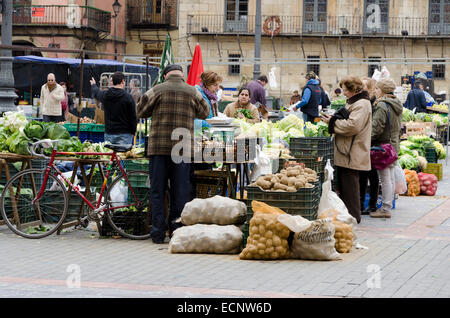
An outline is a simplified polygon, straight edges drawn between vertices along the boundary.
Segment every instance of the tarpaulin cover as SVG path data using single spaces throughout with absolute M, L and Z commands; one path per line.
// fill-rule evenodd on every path
M 69 91 L 79 93 L 81 59 L 67 58 L 53 58 L 34 56 L 18 56 L 14 57 L 13 68 L 15 87 L 18 91 L 30 92 L 30 87 L 32 87 L 33 94 L 39 95 L 41 87 L 46 81 L 48 73 L 54 73 L 58 83 L 62 81 L 68 83 Z M 130 63 L 124 63 L 116 60 L 98 59 L 84 59 L 83 84 L 83 93 L 84 97 L 91 97 L 91 90 L 89 81 L 92 76 L 99 84 L 101 74 L 107 72 L 124 71 L 125 64 L 125 72 L 134 73 L 146 73 L 146 65 L 141 65 Z M 152 82 L 149 86 L 157 79 L 159 68 L 153 66 L 149 66 L 149 73 Z M 145 87 L 145 83 L 141 84 Z

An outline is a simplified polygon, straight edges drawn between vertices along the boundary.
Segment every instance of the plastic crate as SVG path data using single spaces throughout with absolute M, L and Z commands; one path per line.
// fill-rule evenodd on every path
M 134 235 L 142 235 L 150 233 L 150 228 L 145 225 L 151 223 L 146 221 L 148 216 L 151 221 L 151 213 L 142 212 L 126 211 L 115 211 L 112 217 L 114 222 L 117 226 Z M 111 236 L 119 236 L 120 234 L 115 231 L 107 220 L 103 219 L 101 228 L 100 236 L 106 237 Z
M 332 137 L 301 137 L 299 138 L 290 138 L 289 146 L 290 154 L 295 157 L 308 155 L 316 157 L 321 157 L 325 159 L 332 159 L 334 156 L 334 145 Z
M 438 156 L 436 150 L 433 148 L 426 148 L 425 151 L 425 157 L 428 163 L 437 163 L 438 159 Z
M 80 129 L 79 134 L 79 136 L 78 137 L 81 142 L 83 142 L 90 139 L 90 132 L 88 131 L 81 131 Z M 74 131 L 69 131 L 70 136 L 77 136 L 77 132 L 76 130 Z
M 65 127 L 67 131 L 71 132 L 75 132 L 76 133 L 78 125 L 77 123 L 65 123 L 63 126 Z M 91 124 L 81 123 L 80 124 L 80 132 L 85 132 L 90 131 L 90 127 L 88 126 Z
M 99 132 L 104 133 L 105 129 L 105 125 L 101 124 L 86 124 L 90 126 L 88 127 L 89 131 L 94 132 Z
M 440 163 L 428 163 L 426 168 L 424 169 L 423 170 L 424 173 L 434 174 L 438 179 L 439 181 L 442 180 L 443 176 L 443 165 Z
M 249 236 L 249 222 L 245 222 L 244 226 L 243 235 L 243 246 L 245 249 L 247 242 L 247 240 Z
M 149 171 L 149 161 L 148 159 L 146 160 L 124 160 L 123 162 L 123 166 L 126 170 L 131 171 Z
M 93 143 L 97 143 L 104 142 L 104 132 L 97 132 L 89 131 L 89 135 L 88 139 Z
M 277 207 L 291 215 L 299 215 L 309 220 L 313 220 L 317 219 L 317 215 L 320 198 L 319 187 L 320 187 L 319 182 L 315 182 L 313 188 L 302 188 L 295 192 L 286 192 L 264 191 L 257 187 L 246 187 L 247 193 L 247 222 L 249 222 L 253 214 L 251 203 L 254 200 L 263 202 L 271 206 Z

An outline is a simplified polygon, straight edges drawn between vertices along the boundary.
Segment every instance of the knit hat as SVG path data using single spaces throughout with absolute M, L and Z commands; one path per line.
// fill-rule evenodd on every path
M 312 79 L 316 79 L 316 75 L 313 71 L 309 71 L 306 75 L 305 78 L 308 80 Z
M 377 82 L 376 85 L 384 94 L 393 93 L 396 88 L 396 84 L 395 83 L 392 79 L 388 78 L 387 79 L 383 79 Z
M 182 72 L 183 70 L 182 66 L 181 66 L 177 64 L 170 64 L 172 65 L 168 65 L 163 69 L 162 74 L 164 76 L 169 72 L 171 71 L 178 70 Z

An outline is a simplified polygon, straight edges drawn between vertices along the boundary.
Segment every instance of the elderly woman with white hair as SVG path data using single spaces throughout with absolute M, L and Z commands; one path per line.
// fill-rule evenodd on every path
M 374 102 L 372 120 L 372 131 L 371 136 L 372 146 L 379 146 L 382 144 L 390 143 L 397 153 L 399 150 L 401 123 L 403 107 L 401 102 L 393 93 L 396 87 L 395 82 L 391 79 L 384 79 L 376 83 L 375 90 L 376 101 Z M 378 170 L 379 177 L 381 182 L 383 203 L 381 207 L 374 212 L 370 212 L 370 216 L 376 218 L 390 218 L 395 188 L 395 168 L 396 162 L 382 170 Z

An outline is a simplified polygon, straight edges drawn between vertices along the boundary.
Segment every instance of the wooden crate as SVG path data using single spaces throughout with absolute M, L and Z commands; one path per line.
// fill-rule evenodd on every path
M 406 131 L 406 135 L 408 136 L 415 135 L 419 135 L 436 136 L 437 132 L 437 130 L 436 123 L 432 122 L 408 122 L 410 123 L 405 123 Z

